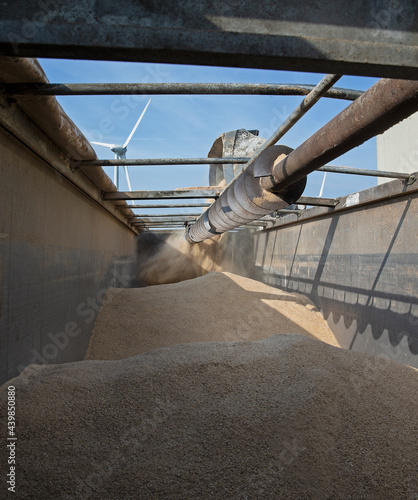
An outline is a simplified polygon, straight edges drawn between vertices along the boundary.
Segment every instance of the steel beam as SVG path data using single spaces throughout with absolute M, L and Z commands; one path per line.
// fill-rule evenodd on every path
M 184 190 L 184 189 L 165 191 L 132 191 L 126 192 L 104 193 L 102 197 L 106 200 L 128 200 L 163 199 L 196 199 L 217 198 L 223 189 L 210 187 L 203 189 L 196 189 Z
M 0 53 L 8 56 L 84 59 L 97 59 L 260 68 L 299 71 L 416 79 L 418 71 L 418 45 L 416 27 L 416 0 L 405 0 L 401 2 L 368 0 L 336 0 L 332 2 L 316 2 L 314 9 L 310 0 L 281 0 L 264 0 L 261 4 L 250 0 L 242 0 L 238 3 L 232 0 L 191 2 L 187 0 L 178 0 L 174 9 L 167 1 L 143 2 L 124 0 L 123 4 L 107 1 L 85 0 L 81 2 L 24 2 L 3 0 L 0 24 Z M 149 68 L 143 80 L 161 82 L 168 76 L 165 68 Z
M 180 218 L 163 218 L 157 219 L 147 218 L 143 218 L 140 220 L 133 220 L 130 224 L 136 225 L 140 225 L 144 223 L 168 223 L 173 222 L 180 223 L 189 222 L 193 222 L 197 219 L 194 217 L 184 217 Z
M 148 229 L 148 230 L 152 228 L 165 230 L 174 229 L 178 229 L 182 230 L 183 233 L 184 231 L 184 224 L 144 224 L 146 225 L 138 226 L 142 229 Z
M 0 91 L 9 96 L 28 95 L 49 96 L 47 95 L 66 96 L 91 95 L 307 95 L 315 86 L 307 84 L 298 84 L 222 83 L 95 83 L 59 84 L 24 83 L 0 84 Z M 353 101 L 361 95 L 364 91 L 342 88 L 333 88 L 324 94 L 324 97 Z
M 174 217 L 178 218 L 179 217 L 198 217 L 203 213 L 201 212 L 199 213 L 191 213 L 171 214 L 136 214 L 128 218 L 131 220 L 139 218 L 157 218 Z
M 154 209 L 165 208 L 163 209 L 172 208 L 187 208 L 206 207 L 210 207 L 211 203 L 181 203 L 179 204 L 149 204 L 129 205 L 129 208 L 134 209 Z
M 410 179 L 411 174 L 403 172 L 393 172 L 377 170 L 362 169 L 350 167 L 330 166 L 325 166 L 317 169 L 318 171 L 338 173 L 365 176 L 380 177 L 391 178 Z
M 293 209 L 280 209 L 275 212 L 277 214 L 300 214 L 301 210 Z
M 85 161 L 77 162 L 73 168 L 86 167 L 95 167 L 100 166 L 104 167 L 115 166 L 139 166 L 194 165 L 221 164 L 246 164 L 253 158 L 243 157 L 222 157 L 218 158 L 171 158 L 159 159 L 103 160 Z M 319 171 L 347 174 L 356 175 L 381 177 L 392 178 L 402 178 L 407 179 L 411 176 L 409 173 L 382 171 L 376 170 L 360 169 L 352 167 L 327 165 L 318 169 Z M 270 145 L 276 140 L 270 140 Z M 295 123 L 294 121 L 286 131 Z M 281 138 L 284 134 L 283 132 L 280 136 Z M 268 146 L 263 147 L 265 150 Z M 253 157 L 255 159 L 258 154 Z
M 169 165 L 196 165 L 219 164 L 229 163 L 240 164 L 244 164 L 248 162 L 249 158 L 245 157 L 233 157 L 229 158 L 225 157 L 219 158 L 176 158 L 138 159 L 106 160 L 82 161 L 78 162 L 73 166 L 78 167 L 95 167 L 100 166 L 104 167 L 113 166 L 151 166 L 162 165 L 160 166 Z
M 134 223 L 133 226 L 137 228 L 137 227 L 156 226 L 179 226 L 183 226 L 185 229 L 190 223 L 191 225 L 193 221 L 163 221 L 159 222 L 149 221 L 150 222 L 140 223 Z M 271 226 L 275 225 L 272 222 Z
M 327 198 L 309 197 L 301 196 L 296 202 L 296 204 L 304 205 L 317 206 L 326 206 L 333 207 L 339 204 L 339 199 Z M 133 208 L 132 206 L 129 208 Z
M 187 221 L 182 220 L 158 221 L 152 220 L 154 221 L 150 221 L 146 220 L 148 221 L 134 221 L 133 220 L 132 225 L 136 226 L 141 225 L 165 225 L 163 224 L 172 225 L 184 225 Z
M 184 229 L 185 223 L 190 221 L 171 222 L 169 221 L 167 222 L 155 222 L 137 223 L 133 223 L 133 226 L 138 227 L 138 226 L 143 227 L 180 227 Z M 261 220 L 259 221 L 255 221 L 249 222 L 235 229 L 244 229 L 248 227 L 273 227 L 273 224 L 279 219 L 275 219 L 274 222 L 269 220 L 270 224 L 266 221 Z

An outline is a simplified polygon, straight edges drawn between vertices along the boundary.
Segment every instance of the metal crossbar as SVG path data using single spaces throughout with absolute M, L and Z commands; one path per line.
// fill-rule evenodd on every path
M 277 95 L 307 95 L 314 89 L 313 85 L 290 84 L 216 83 L 95 83 L 63 84 L 27 83 L 0 84 L 0 90 L 9 96 L 24 95 L 51 96 L 110 95 Z M 323 97 L 353 101 L 362 95 L 363 91 L 341 88 L 335 88 L 327 90 Z

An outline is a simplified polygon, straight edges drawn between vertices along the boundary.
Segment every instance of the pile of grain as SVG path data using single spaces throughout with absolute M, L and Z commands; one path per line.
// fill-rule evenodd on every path
M 82 499 L 138 498 L 143 499 L 308 499 L 411 499 L 417 496 L 417 372 L 409 367 L 374 357 L 344 350 L 298 334 L 281 334 L 260 341 L 201 343 L 172 346 L 118 361 L 88 361 L 52 366 L 31 366 L 10 383 L 16 386 L 17 406 L 17 498 Z M 0 415 L 5 415 L 6 386 L 2 386 Z M 2 478 L 6 477 L 6 460 L 1 460 Z M 0 424 L 6 429 L 4 416 Z
M 213 272 L 201 277 L 177 283 L 133 289 L 110 289 L 105 297 L 104 304 L 97 318 L 85 359 L 107 360 L 125 358 L 154 349 L 182 343 L 217 341 L 259 340 L 275 334 L 291 332 L 310 336 L 333 345 L 337 345 L 335 338 L 321 315 L 307 298 L 298 294 L 285 292 L 256 281 L 229 273 Z

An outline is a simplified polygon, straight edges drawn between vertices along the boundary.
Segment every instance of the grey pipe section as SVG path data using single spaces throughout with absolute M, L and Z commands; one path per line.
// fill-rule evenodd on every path
M 279 195 L 267 191 L 262 189 L 258 178 L 254 177 L 254 165 L 251 165 L 225 189 L 221 195 L 201 217 L 186 231 L 186 238 L 189 243 L 195 243 L 212 237 L 258 219 L 263 216 L 269 214 L 278 209 L 286 207 L 296 202 L 303 192 L 306 185 L 306 179 L 301 180 Z M 285 146 L 275 146 L 271 147 L 276 157 L 282 154 L 288 154 L 293 150 Z

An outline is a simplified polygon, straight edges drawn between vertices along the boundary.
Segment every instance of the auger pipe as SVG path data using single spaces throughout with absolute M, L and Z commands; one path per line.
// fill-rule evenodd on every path
M 196 243 L 259 219 L 263 216 L 295 203 L 302 194 L 306 184 L 306 179 L 301 179 L 279 195 L 263 189 L 258 178 L 254 176 L 254 165 L 251 165 L 224 190 L 219 198 L 199 217 L 195 224 L 186 229 L 186 240 L 190 243 Z M 286 146 L 273 146 L 267 150 L 276 157 L 288 154 L 293 150 Z
M 219 198 L 212 205 L 186 232 L 186 240 L 190 243 L 195 243 L 240 226 L 246 221 L 254 220 L 296 202 L 298 197 L 302 194 L 307 175 L 327 163 L 411 115 L 418 110 L 418 81 L 382 79 L 360 97 L 297 148 L 292 151 L 283 146 L 272 146 L 267 149 L 223 191 Z

